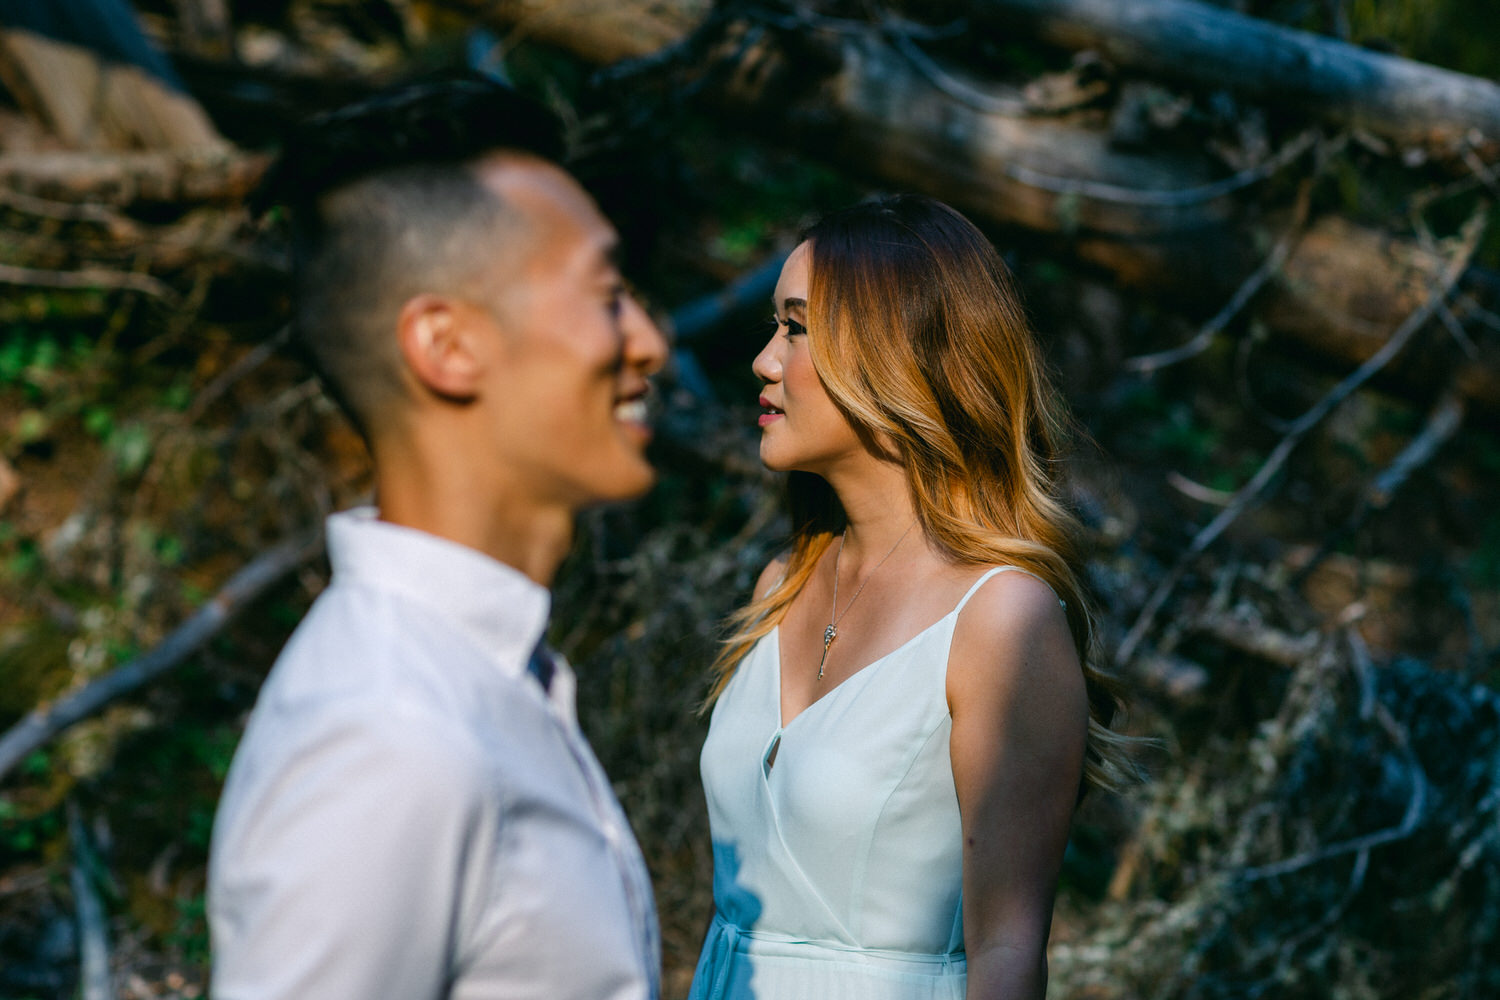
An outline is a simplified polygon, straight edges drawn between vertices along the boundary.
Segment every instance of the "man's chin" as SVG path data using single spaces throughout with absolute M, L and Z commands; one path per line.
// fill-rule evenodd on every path
M 609 477 L 594 484 L 593 496 L 589 506 L 593 506 L 631 501 L 644 496 L 655 484 L 658 478 L 657 470 L 642 457 L 629 468 L 622 468 Z

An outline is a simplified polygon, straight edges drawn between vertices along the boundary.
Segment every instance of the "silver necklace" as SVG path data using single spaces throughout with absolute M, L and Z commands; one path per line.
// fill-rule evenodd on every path
M 874 567 L 859 586 L 842 614 L 837 611 L 839 575 L 839 568 L 847 532 L 841 534 L 835 561 L 835 575 L 832 607 L 829 624 L 825 627 L 823 639 L 824 647 L 816 678 L 819 682 L 823 678 L 827 655 L 832 644 L 838 634 L 837 623 L 848 612 L 872 577 L 890 557 L 916 524 L 915 519 L 887 553 Z

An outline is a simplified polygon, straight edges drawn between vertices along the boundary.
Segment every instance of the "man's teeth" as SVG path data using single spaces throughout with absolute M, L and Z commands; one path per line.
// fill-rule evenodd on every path
M 648 419 L 648 408 L 644 397 L 620 402 L 614 408 L 614 419 L 618 421 L 645 424 Z

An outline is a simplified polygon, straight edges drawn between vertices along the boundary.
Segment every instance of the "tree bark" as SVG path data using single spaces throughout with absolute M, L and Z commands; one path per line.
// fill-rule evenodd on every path
M 1500 84 L 1276 24 L 1192 0 L 963 0 L 945 5 L 944 12 L 967 13 L 1013 36 L 1017 26 L 1042 40 L 1068 48 L 1097 50 L 1119 66 L 1198 86 L 1222 88 L 1345 127 L 1358 128 L 1401 145 L 1422 145 L 1444 153 L 1472 145 L 1488 157 L 1500 154 Z M 649 55 L 685 37 L 713 5 L 709 0 L 441 0 L 520 34 L 564 47 L 589 60 L 604 63 Z M 906 2 L 914 14 L 931 16 L 933 4 Z
M 123 208 L 141 202 L 178 204 L 242 202 L 260 180 L 269 159 L 263 154 L 222 150 L 175 153 L 162 151 L 106 153 L 66 152 L 7 153 L 0 156 L 0 185 L 34 197 L 75 204 L 91 203 Z
M 0 29 L 0 80 L 26 111 L 47 124 L 62 142 L 75 149 L 222 149 L 227 145 L 196 101 L 142 67 L 115 61 L 83 46 L 51 38 L 32 30 Z
M 1421 145 L 1444 153 L 1475 145 L 1491 156 L 1500 153 L 1500 84 L 1282 26 L 1193 0 L 965 0 L 965 11 L 1010 33 L 1018 28 L 1043 40 L 1066 48 L 1095 50 L 1119 66 L 1160 78 L 1201 86 L 1229 89 L 1254 101 L 1280 105 L 1341 126 L 1361 129 L 1401 145 Z

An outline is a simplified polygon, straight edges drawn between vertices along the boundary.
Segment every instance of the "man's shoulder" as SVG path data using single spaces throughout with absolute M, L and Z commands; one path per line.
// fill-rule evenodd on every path
M 456 625 L 443 619 L 441 613 L 402 595 L 356 582 L 338 582 L 320 595 L 289 639 L 268 676 L 265 694 L 284 704 L 342 703 L 346 701 L 383 698 L 416 706 L 431 705 L 441 712 L 459 709 L 473 699 L 473 692 L 465 689 L 479 676 L 499 685 L 503 679 L 483 667 L 484 654 Z

